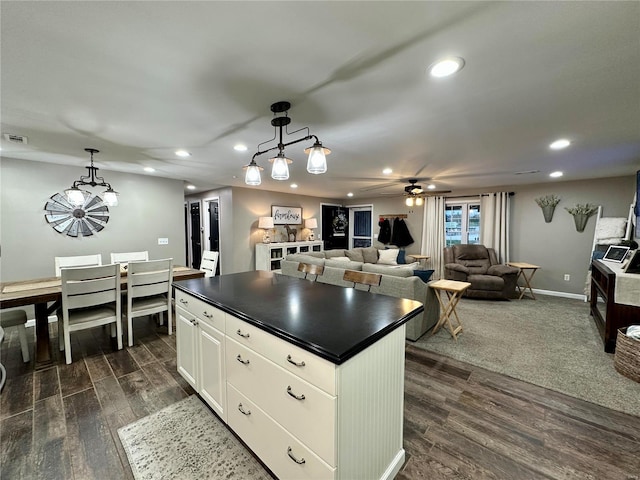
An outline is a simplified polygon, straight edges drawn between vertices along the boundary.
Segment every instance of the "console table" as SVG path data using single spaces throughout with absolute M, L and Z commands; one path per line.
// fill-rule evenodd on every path
M 618 266 L 608 265 L 605 261 L 595 260 L 592 263 L 591 280 L 590 313 L 596 324 L 603 339 L 605 352 L 614 353 L 616 342 L 617 330 L 630 325 L 640 319 L 640 298 L 637 305 L 616 302 L 616 277 L 621 274 L 621 270 Z M 635 275 L 636 279 L 628 274 L 624 279 L 640 282 L 640 275 Z
M 323 241 L 320 240 L 316 241 L 283 242 L 273 243 L 256 243 L 256 270 L 275 271 L 279 271 L 281 267 L 281 261 L 286 255 L 299 253 L 320 252 L 323 250 Z

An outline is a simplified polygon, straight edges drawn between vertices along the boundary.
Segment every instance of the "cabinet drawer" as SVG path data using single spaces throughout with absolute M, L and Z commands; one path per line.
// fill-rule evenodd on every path
M 331 466 L 336 466 L 335 437 L 336 433 L 336 399 L 302 379 L 269 361 L 268 359 L 227 337 L 225 346 L 228 384 L 232 385 L 247 397 L 258 404 L 263 410 L 287 430 L 303 442 Z
M 304 379 L 333 396 L 337 394 L 336 389 L 336 366 L 332 363 L 317 356 L 303 349 L 291 344 L 231 315 L 227 315 L 226 324 L 226 335 L 240 343 L 259 353 L 284 369 Z
M 223 332 L 225 331 L 225 313 L 222 311 L 192 296 L 188 295 L 183 292 L 176 290 L 175 296 L 176 304 L 200 319 L 208 322 L 213 327 Z
M 292 479 L 299 480 L 308 479 L 334 479 L 336 470 L 325 463 L 302 443 L 288 432 L 254 403 L 232 386 L 228 385 L 227 396 L 229 409 L 228 414 L 228 424 L 280 480 Z M 298 463 L 288 455 L 290 454 L 301 463 Z

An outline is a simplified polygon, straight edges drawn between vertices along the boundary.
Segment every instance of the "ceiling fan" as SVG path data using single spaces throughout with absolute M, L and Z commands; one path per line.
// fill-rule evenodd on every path
M 421 185 L 417 185 L 418 179 L 408 179 L 409 185 L 404 187 L 405 204 L 408 206 L 414 206 L 412 205 L 421 206 L 424 202 L 424 198 L 428 196 L 436 195 L 437 194 L 450 193 L 452 190 L 439 190 L 431 189 L 425 190 Z

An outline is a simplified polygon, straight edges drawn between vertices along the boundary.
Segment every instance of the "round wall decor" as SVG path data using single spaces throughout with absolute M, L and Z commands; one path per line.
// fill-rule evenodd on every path
M 109 219 L 109 210 L 100 197 L 83 190 L 85 200 L 81 206 L 75 206 L 68 202 L 64 193 L 56 193 L 48 200 L 44 208 L 46 212 L 45 217 L 46 221 L 59 233 L 73 237 L 84 236 L 90 236 L 97 232 L 101 231 L 106 225 Z

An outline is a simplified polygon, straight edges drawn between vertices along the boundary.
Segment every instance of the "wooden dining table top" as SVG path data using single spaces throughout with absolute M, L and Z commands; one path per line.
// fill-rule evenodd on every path
M 0 283 L 0 309 L 16 307 L 59 300 L 61 293 L 61 281 L 60 277 L 50 277 L 35 279 Z M 173 281 L 204 277 L 204 272 L 184 266 L 173 266 Z M 121 277 L 121 288 L 126 288 L 127 280 L 126 271 L 123 271 Z

